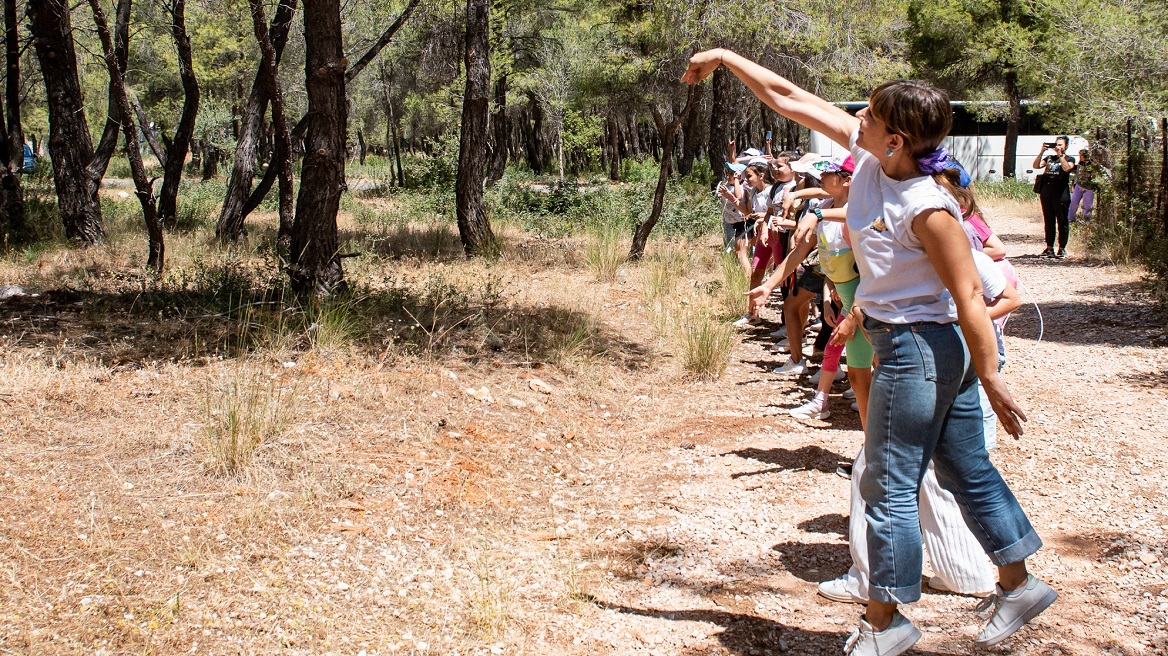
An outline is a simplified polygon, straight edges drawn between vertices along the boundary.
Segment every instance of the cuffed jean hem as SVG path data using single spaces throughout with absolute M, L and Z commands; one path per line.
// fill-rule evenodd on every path
M 1022 561 L 1034 554 L 1043 546 L 1042 540 L 1032 528 L 1026 535 L 1011 545 L 988 554 L 991 561 L 994 565 L 999 567 Z
M 869 583 L 869 600 L 887 604 L 907 604 L 916 602 L 920 599 L 922 588 L 919 578 L 917 584 L 896 588 L 889 588 L 877 586 Z

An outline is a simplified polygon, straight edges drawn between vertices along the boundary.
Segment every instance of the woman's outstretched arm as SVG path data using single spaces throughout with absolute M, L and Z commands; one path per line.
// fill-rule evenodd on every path
M 682 81 L 692 84 L 700 83 L 721 65 L 725 66 L 749 87 L 754 94 L 781 115 L 808 128 L 820 132 L 847 149 L 851 134 L 859 127 L 859 120 L 840 108 L 808 92 L 768 69 L 729 50 L 719 48 L 695 54 L 691 59 Z

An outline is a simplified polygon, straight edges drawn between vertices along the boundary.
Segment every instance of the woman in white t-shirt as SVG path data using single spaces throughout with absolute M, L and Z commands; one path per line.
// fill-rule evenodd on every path
M 1019 437 L 1024 417 L 999 375 L 995 335 L 981 294 L 981 285 L 960 221 L 961 211 L 938 166 L 948 155 L 939 145 L 951 127 L 952 111 L 945 93 L 921 83 L 898 79 L 875 88 L 866 107 L 854 116 L 761 66 L 725 49 L 716 49 L 694 55 L 682 80 L 696 85 L 723 64 L 776 112 L 847 147 L 856 161 L 845 219 L 861 277 L 854 310 L 836 329 L 844 335 L 862 322 L 879 362 L 874 374 L 865 430 L 866 470 L 859 484 L 864 499 L 871 578 L 866 615 L 845 646 L 845 654 L 894 656 L 908 650 L 922 634 L 896 609 L 920 598 L 922 551 L 918 507 L 920 483 L 931 460 L 940 484 L 959 500 L 967 524 L 998 569 L 999 584 L 992 617 L 975 641 L 986 646 L 999 643 L 1051 604 L 1057 595 L 1050 587 L 1028 573 L 1025 560 L 1041 547 L 1041 540 L 986 453 L 978 391 L 978 378 L 1007 432 Z

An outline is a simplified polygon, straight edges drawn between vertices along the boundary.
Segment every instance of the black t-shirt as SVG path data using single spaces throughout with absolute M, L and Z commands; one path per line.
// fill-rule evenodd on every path
M 1058 156 L 1053 154 L 1044 157 L 1044 174 L 1043 189 L 1062 189 L 1069 187 L 1070 171 L 1063 170 Z M 1075 157 L 1066 154 L 1066 160 L 1073 165 L 1075 164 Z

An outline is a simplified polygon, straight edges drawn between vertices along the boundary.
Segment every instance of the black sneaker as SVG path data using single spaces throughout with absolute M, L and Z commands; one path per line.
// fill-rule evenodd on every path
M 1064 259 L 1067 257 L 1067 253 L 1065 249 L 1066 248 L 1060 248 L 1054 256 L 1058 259 Z
M 1051 247 L 1047 247 L 1043 252 L 1039 254 L 1039 258 L 1051 258 L 1056 256 L 1054 249 Z

